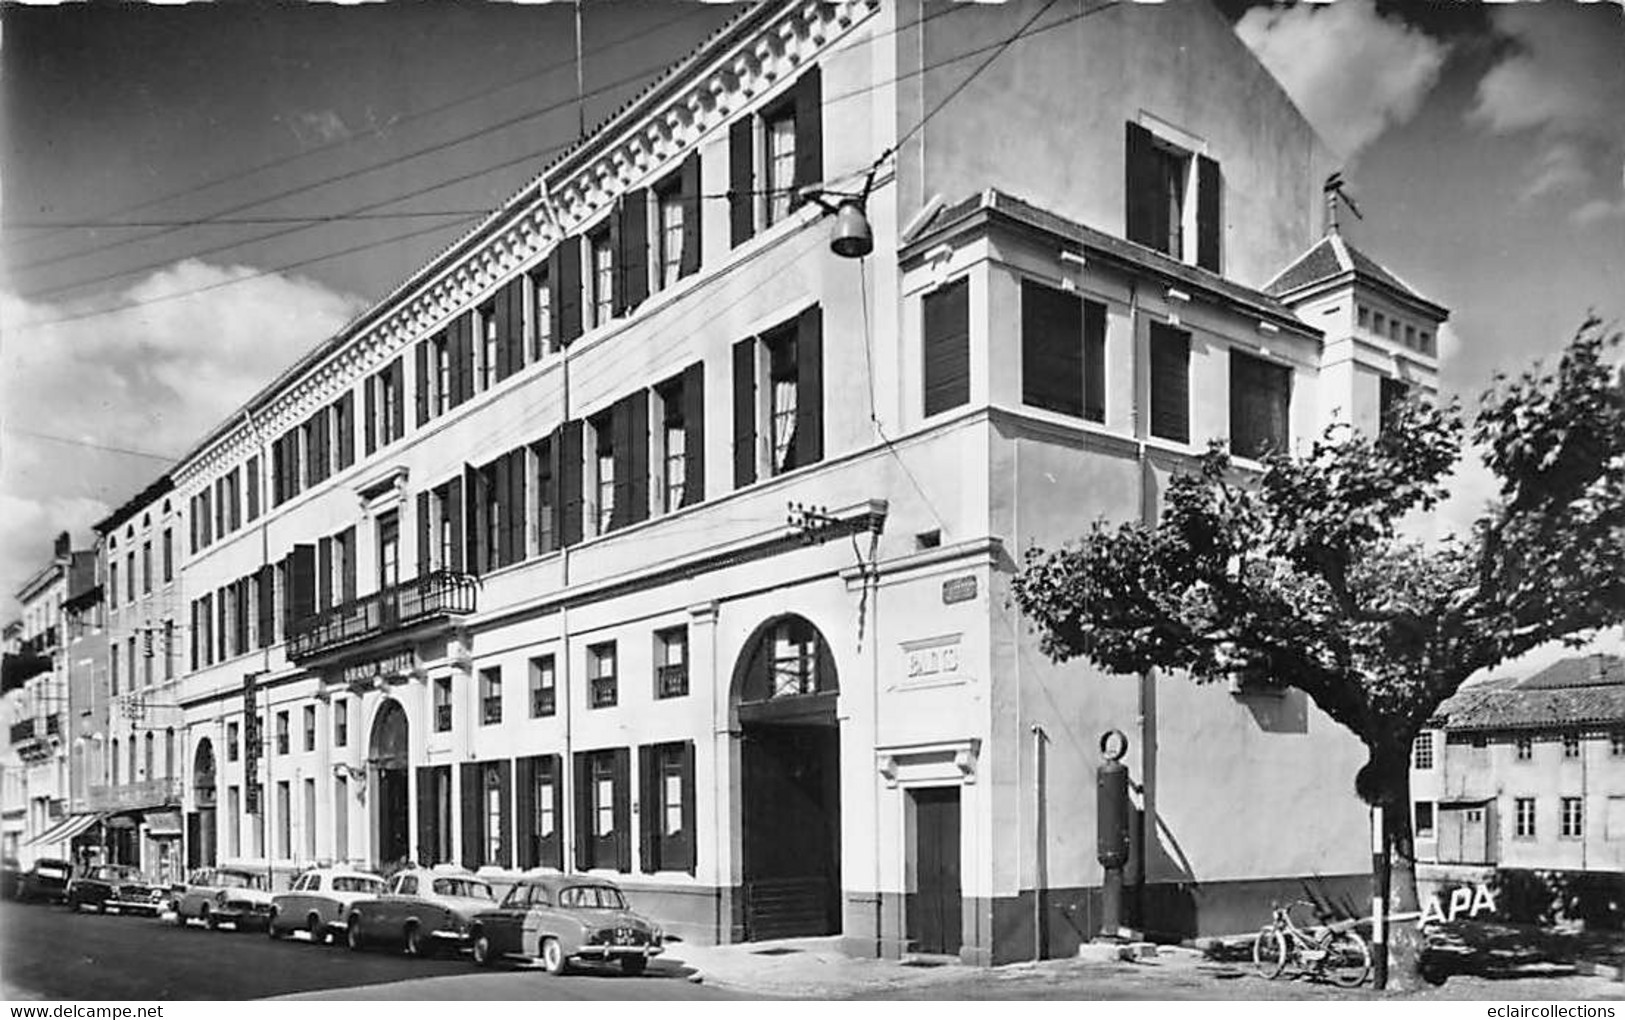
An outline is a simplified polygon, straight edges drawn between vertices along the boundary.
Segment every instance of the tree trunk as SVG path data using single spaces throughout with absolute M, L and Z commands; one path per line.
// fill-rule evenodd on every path
M 1389 915 L 1399 914 L 1403 918 L 1388 924 L 1388 988 L 1401 991 L 1413 991 L 1423 986 L 1421 963 L 1424 940 L 1418 920 L 1419 905 L 1411 812 L 1409 774 L 1409 749 L 1407 745 L 1397 755 L 1390 750 L 1379 767 L 1379 773 L 1383 778 L 1385 843 L 1390 871 Z

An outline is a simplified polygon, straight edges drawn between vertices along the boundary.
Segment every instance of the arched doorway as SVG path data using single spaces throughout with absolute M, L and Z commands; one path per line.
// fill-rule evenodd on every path
M 741 742 L 741 838 L 745 936 L 747 940 L 834 934 L 841 930 L 839 734 L 835 703 L 839 688 L 833 660 L 824 637 L 812 623 L 797 615 L 784 615 L 761 624 L 746 643 L 733 673 L 730 707 Z
M 216 801 L 216 765 L 211 739 L 203 738 L 195 750 L 192 773 L 194 810 L 188 814 L 186 829 L 187 863 L 189 868 L 215 865 L 217 858 Z
M 404 710 L 398 701 L 391 699 L 384 703 L 374 721 L 369 740 L 368 762 L 371 781 L 369 793 L 372 807 L 372 828 L 374 859 L 380 863 L 396 862 L 406 857 L 409 851 L 408 782 L 408 721 Z

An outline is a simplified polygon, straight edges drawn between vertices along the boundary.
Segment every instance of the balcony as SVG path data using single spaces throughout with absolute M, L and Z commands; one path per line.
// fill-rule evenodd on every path
M 436 571 L 319 612 L 294 624 L 288 642 L 288 657 L 297 662 L 305 662 L 392 632 L 475 612 L 477 580 L 469 575 L 447 571 Z
M 661 665 L 656 668 L 656 677 L 657 697 L 668 698 L 684 696 L 688 694 L 688 671 L 686 663 Z
M 47 736 L 58 736 L 61 732 L 61 717 L 58 713 L 46 717 L 45 731 Z
M 120 811 L 180 805 L 182 796 L 182 780 L 178 777 L 170 777 L 113 785 L 91 786 L 87 793 L 86 802 L 90 811 Z
M 618 696 L 617 681 L 614 675 L 590 678 L 590 702 L 592 708 L 612 707 L 617 704 Z

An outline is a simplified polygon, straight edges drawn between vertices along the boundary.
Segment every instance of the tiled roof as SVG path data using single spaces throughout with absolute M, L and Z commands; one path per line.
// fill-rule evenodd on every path
M 1582 687 L 1605 685 L 1625 685 L 1625 660 L 1617 656 L 1600 654 L 1565 658 L 1517 684 L 1521 690 Z
M 1265 290 L 1272 295 L 1288 293 L 1337 276 L 1346 271 L 1330 238 L 1325 237 L 1274 279 L 1267 284 Z
M 1265 292 L 1278 297 L 1298 292 L 1316 285 L 1345 278 L 1376 286 L 1403 298 L 1422 303 L 1436 309 L 1442 318 L 1446 310 L 1421 294 L 1375 260 L 1346 242 L 1339 233 L 1333 232 L 1323 237 L 1301 256 L 1283 270 L 1264 287 Z
M 1465 687 L 1443 705 L 1435 717 L 1450 732 L 1564 728 L 1584 724 L 1625 722 L 1625 662 L 1614 656 L 1591 656 L 1565 659 L 1519 682 L 1505 679 Z

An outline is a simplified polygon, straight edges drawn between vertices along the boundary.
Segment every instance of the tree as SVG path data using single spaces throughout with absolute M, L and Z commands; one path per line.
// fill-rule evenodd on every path
M 1364 743 L 1369 758 L 1353 781 L 1362 800 L 1385 808 L 1385 843 L 1394 867 L 1394 910 L 1417 910 L 1409 788 L 1409 752 L 1420 729 L 1468 677 L 1555 639 L 1578 644 L 1586 633 L 1625 621 L 1625 386 L 1605 359 L 1621 337 L 1589 317 L 1550 373 L 1537 365 L 1514 381 L 1498 374 L 1472 420 L 1471 435 L 1500 488 L 1469 532 L 1427 544 L 1402 536 L 1405 517 L 1432 510 L 1443 497 L 1467 432 L 1459 406 L 1406 401 L 1373 437 L 1334 425 L 1301 457 L 1270 453 L 1261 472 L 1243 472 L 1217 443 L 1189 471 L 1170 480 L 1158 522 L 1093 523 L 1080 539 L 1058 550 L 1029 549 L 1012 587 L 1018 606 L 1040 629 L 1043 651 L 1056 661 L 1082 657 L 1111 672 L 1182 671 L 1197 683 L 1234 678 L 1299 690 Z M 1394 925 L 1392 949 L 1395 980 L 1410 986 L 1419 977 L 1420 938 L 1412 925 Z

